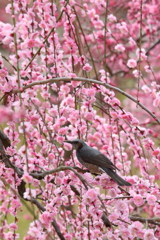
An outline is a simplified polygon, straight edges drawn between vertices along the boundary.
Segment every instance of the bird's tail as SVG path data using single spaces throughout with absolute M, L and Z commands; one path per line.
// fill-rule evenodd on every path
M 114 171 L 112 169 L 106 168 L 103 167 L 103 169 L 116 183 L 120 186 L 131 186 L 131 184 L 130 183 L 126 181 L 122 178 Z

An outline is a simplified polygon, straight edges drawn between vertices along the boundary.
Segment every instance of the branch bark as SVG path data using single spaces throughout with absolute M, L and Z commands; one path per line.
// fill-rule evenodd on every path
M 147 223 L 146 222 L 156 225 L 160 226 L 160 218 L 144 218 L 137 216 L 129 216 L 129 218 L 133 221 L 139 221 L 143 223 Z

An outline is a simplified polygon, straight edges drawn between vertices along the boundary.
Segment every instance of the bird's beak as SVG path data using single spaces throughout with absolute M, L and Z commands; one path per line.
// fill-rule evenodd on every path
M 71 144 L 73 144 L 73 142 L 68 140 L 63 141 Z

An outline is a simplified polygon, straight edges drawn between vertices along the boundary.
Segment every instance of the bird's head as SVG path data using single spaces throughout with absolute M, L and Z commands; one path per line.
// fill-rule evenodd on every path
M 76 150 L 80 150 L 85 144 L 86 146 L 86 144 L 83 140 L 77 139 L 73 140 L 66 140 L 65 142 L 72 144 L 73 146 Z

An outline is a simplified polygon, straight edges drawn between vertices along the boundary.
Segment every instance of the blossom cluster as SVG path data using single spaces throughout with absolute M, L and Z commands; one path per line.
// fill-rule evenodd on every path
M 35 204 L 39 211 L 33 211 L 31 216 L 30 225 L 24 240 L 75 239 L 91 239 L 128 240 L 133 239 L 158 240 L 160 236 L 160 227 L 156 219 L 160 219 L 160 209 L 159 204 L 160 194 L 158 184 L 160 180 L 160 150 L 158 143 L 160 136 L 159 130 L 160 82 L 159 67 L 157 63 L 160 58 L 158 35 L 160 24 L 160 16 L 158 10 L 160 4 L 156 1 L 133 0 L 129 1 L 88 1 L 62 0 L 57 3 L 47 0 L 24 1 L 18 0 L 10 0 L 5 9 L 9 22 L 0 21 L 0 35 L 1 47 L 8 53 L 0 55 L 0 124 L 12 144 L 5 150 L 10 162 L 10 167 L 6 166 L 5 160 L 0 162 L 0 207 L 1 217 L 0 238 L 5 240 L 20 239 L 18 224 L 21 220 L 17 212 L 22 209 L 21 198 L 30 203 Z M 94 176 L 87 171 L 79 172 L 82 166 L 77 160 L 75 151 L 71 151 L 73 147 L 64 140 L 80 138 L 107 156 L 116 166 L 122 176 L 133 185 L 125 190 L 121 188 L 105 174 Z M 112 227 L 106 227 L 103 220 L 104 213 Z M 14 221 L 10 223 L 7 216 L 14 216 Z M 73 170 L 60 168 L 63 166 L 72 166 Z M 34 176 L 40 173 L 46 173 L 40 178 Z M 24 174 L 18 173 L 17 169 Z

